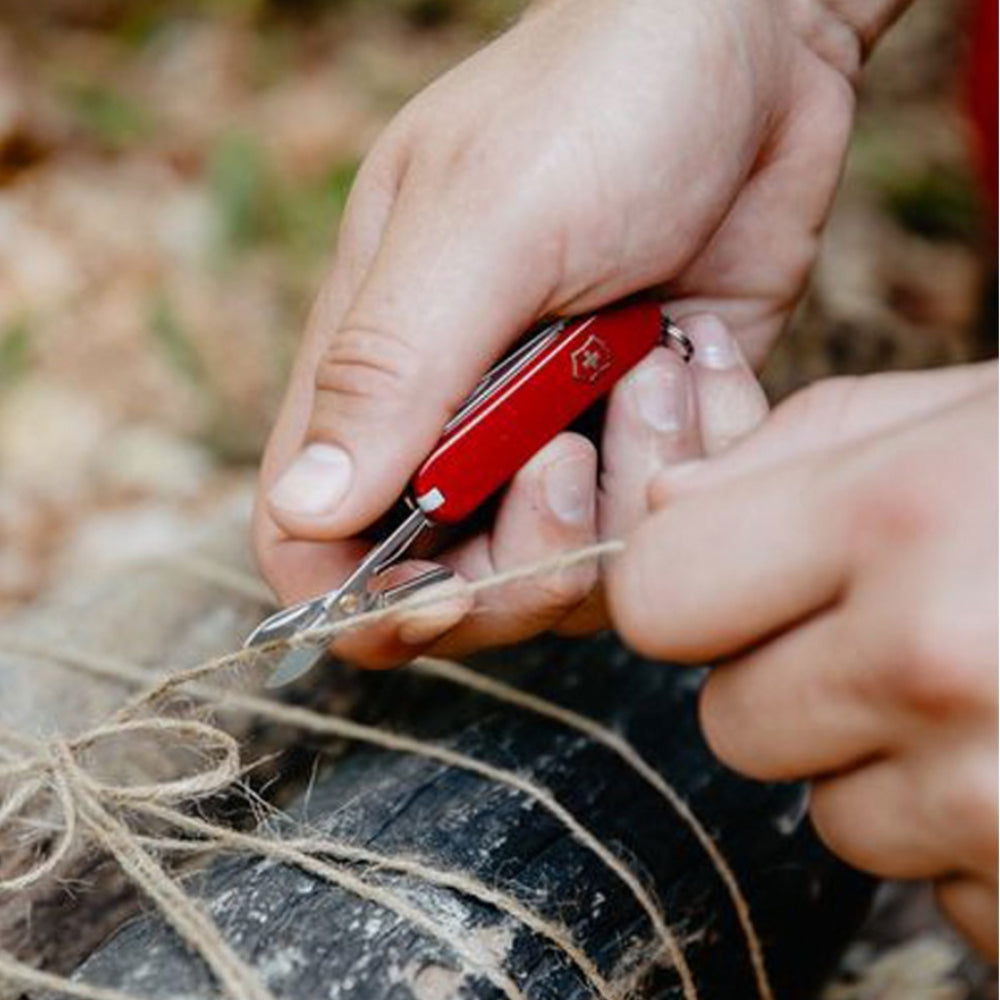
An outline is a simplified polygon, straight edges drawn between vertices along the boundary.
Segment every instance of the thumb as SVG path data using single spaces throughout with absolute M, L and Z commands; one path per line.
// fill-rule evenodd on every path
M 538 263 L 504 250 L 517 242 L 486 226 L 450 226 L 446 220 L 461 217 L 434 198 L 423 197 L 408 205 L 401 195 L 369 270 L 337 329 L 324 337 L 293 391 L 310 396 L 301 444 L 272 484 L 266 499 L 272 517 L 283 530 L 301 539 L 327 540 L 353 536 L 371 523 L 395 501 L 455 410 L 493 359 L 531 322 L 547 297 Z M 437 205 L 433 215 L 421 206 Z

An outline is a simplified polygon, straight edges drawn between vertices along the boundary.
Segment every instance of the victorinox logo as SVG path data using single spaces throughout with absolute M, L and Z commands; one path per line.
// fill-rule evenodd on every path
M 574 380 L 589 383 L 594 383 L 610 368 L 613 358 L 612 352 L 605 342 L 592 333 L 583 344 L 571 352 L 572 376 Z

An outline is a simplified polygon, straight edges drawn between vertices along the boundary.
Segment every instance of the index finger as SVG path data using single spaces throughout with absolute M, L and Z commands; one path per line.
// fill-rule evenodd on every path
M 732 481 L 722 488 L 686 494 L 651 516 L 628 538 L 626 550 L 610 564 L 608 590 L 612 619 L 627 643 L 645 655 L 686 662 L 704 662 L 730 655 L 755 644 L 837 600 L 847 580 L 846 525 L 825 467 L 817 460 L 799 462 Z

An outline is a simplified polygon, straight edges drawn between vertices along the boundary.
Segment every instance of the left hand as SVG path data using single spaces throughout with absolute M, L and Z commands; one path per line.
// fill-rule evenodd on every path
M 465 539 L 435 556 L 435 560 L 456 573 L 455 598 L 414 609 L 401 608 L 387 619 L 337 638 L 337 656 L 369 667 L 388 668 L 424 652 L 456 657 L 483 647 L 514 643 L 546 630 L 578 634 L 607 626 L 602 587 L 596 562 L 582 563 L 536 579 L 522 580 L 477 595 L 473 608 L 459 581 L 483 578 L 593 544 L 600 538 L 621 538 L 649 513 L 647 494 L 651 478 L 672 464 L 715 453 L 758 422 L 767 411 L 766 397 L 731 333 L 715 316 L 704 314 L 686 317 L 682 326 L 695 345 L 695 357 L 689 366 L 667 347 L 657 347 L 615 386 L 609 398 L 602 438 L 599 474 L 597 449 L 575 432 L 559 434 L 518 472 L 506 490 L 491 530 Z M 282 543 L 287 555 L 311 566 L 316 546 L 287 539 Z M 398 583 L 429 566 L 410 560 L 392 569 L 385 582 Z M 348 544 L 355 561 L 366 551 L 367 544 L 354 540 Z
M 996 955 L 997 918 L 997 384 L 995 364 L 929 373 L 832 380 L 791 398 L 759 430 L 722 456 L 663 473 L 650 491 L 655 512 L 631 537 L 627 551 L 612 565 L 608 593 L 613 620 L 629 643 L 647 655 L 683 662 L 717 662 L 704 688 L 700 712 L 706 737 L 721 761 L 752 777 L 765 780 L 813 779 L 811 814 L 818 832 L 834 852 L 855 866 L 889 878 L 933 878 L 943 908 L 980 949 Z
M 861 0 L 862 18 L 823 0 L 547 0 L 536 4 L 508 31 L 423 91 L 394 118 L 366 158 L 351 192 L 330 270 L 316 304 L 261 471 L 255 518 L 255 546 L 260 567 L 285 603 L 328 590 L 349 573 L 367 546 L 357 537 L 391 506 L 481 373 L 539 318 L 580 314 L 642 289 L 660 288 L 679 322 L 709 311 L 722 314 L 752 363 L 761 360 L 792 309 L 811 267 L 841 169 L 854 109 L 853 83 L 883 0 Z M 622 530 L 628 513 L 644 505 L 643 472 L 665 460 L 697 454 L 697 436 L 687 425 L 686 378 L 663 352 L 645 361 L 611 404 L 638 433 L 610 449 L 598 489 L 597 455 L 587 441 L 566 433 L 555 438 L 512 481 L 491 530 L 444 558 L 465 580 L 572 550 L 605 533 Z M 448 649 L 460 650 L 511 642 L 546 629 L 597 622 L 596 567 L 580 565 L 554 579 L 493 593 L 455 630 L 464 606 L 397 627 L 388 621 L 337 640 L 337 654 L 364 666 L 383 666 L 411 658 L 444 633 Z

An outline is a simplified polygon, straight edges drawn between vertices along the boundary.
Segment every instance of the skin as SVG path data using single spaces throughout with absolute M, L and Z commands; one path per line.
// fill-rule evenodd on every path
M 860 51 L 852 33 L 818 4 L 700 0 L 565 0 L 540 5 L 511 30 L 423 91 L 390 125 L 363 165 L 348 204 L 334 262 L 313 313 L 261 471 L 254 539 L 261 568 L 284 601 L 327 590 L 343 578 L 365 548 L 353 539 L 397 498 L 450 415 L 489 364 L 541 315 L 582 312 L 652 285 L 662 285 L 676 319 L 711 312 L 724 316 L 751 362 L 758 362 L 786 319 L 806 278 L 838 178 L 855 99 L 847 74 L 856 69 Z M 578 437 L 561 435 L 512 484 L 492 531 L 440 557 L 470 579 L 626 531 L 644 511 L 645 484 L 666 462 L 696 454 L 700 443 L 661 433 L 659 445 L 638 447 L 627 430 L 634 407 L 619 397 L 605 434 L 605 474 L 599 484 L 594 451 Z M 441 651 L 514 641 L 549 627 L 577 631 L 603 622 L 595 567 L 581 567 L 559 579 L 495 594 L 489 606 L 449 632 Z M 461 619 L 465 607 L 458 601 L 417 635 L 388 627 L 344 639 L 338 652 L 369 667 L 406 660 Z M 342 483 L 303 512 L 304 485 L 319 494 L 316 475 L 288 472 L 306 444 L 337 446 Z M 683 409 L 683 390 L 663 355 L 646 363 L 666 408 Z M 557 496 L 547 490 L 549 471 L 562 482 Z
M 613 619 L 627 642 L 645 654 L 679 662 L 716 662 L 701 698 L 701 728 L 717 756 L 738 771 L 760 780 L 812 780 L 811 816 L 816 829 L 833 851 L 857 867 L 885 877 L 934 879 L 942 907 L 978 948 L 995 957 L 997 934 L 997 381 L 995 364 L 928 374 L 879 376 L 821 383 L 786 402 L 755 432 L 722 456 L 661 474 L 650 489 L 655 513 L 636 530 L 610 572 L 609 598 Z
M 718 660 L 702 702 L 704 731 L 722 759 L 752 777 L 813 780 L 813 820 L 831 847 L 848 861 L 883 875 L 934 878 L 945 910 L 980 947 L 993 953 L 996 936 L 996 374 L 980 369 L 822 384 L 782 406 L 770 417 L 750 366 L 761 362 L 802 290 L 837 183 L 854 109 L 853 83 L 864 55 L 903 4 L 893 0 L 551 0 L 535 6 L 518 25 L 428 88 L 400 113 L 367 157 L 352 193 L 332 265 L 313 312 L 263 465 L 254 528 L 258 562 L 283 601 L 293 601 L 336 586 L 369 546 L 356 537 L 393 503 L 451 415 L 491 362 L 539 317 L 587 311 L 638 290 L 657 287 L 698 348 L 694 366 L 659 349 L 615 388 L 600 451 L 578 436 L 561 434 L 520 471 L 507 491 L 491 529 L 435 557 L 469 581 L 610 537 L 629 537 L 628 551 L 610 567 L 610 592 L 593 564 L 480 596 L 473 615 L 459 585 L 449 601 L 342 637 L 336 652 L 367 667 L 391 666 L 426 650 L 454 655 L 553 629 L 575 634 L 612 621 L 638 649 L 676 661 Z M 403 564 L 393 583 L 417 571 Z

